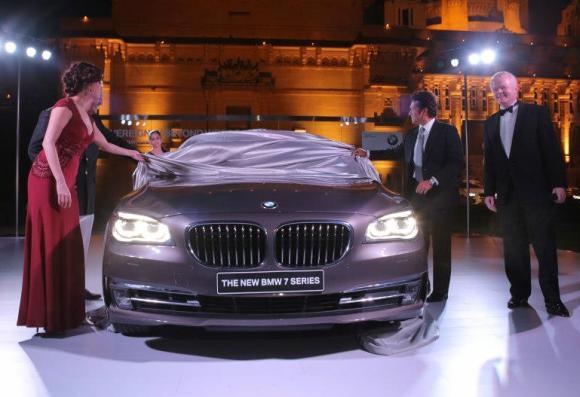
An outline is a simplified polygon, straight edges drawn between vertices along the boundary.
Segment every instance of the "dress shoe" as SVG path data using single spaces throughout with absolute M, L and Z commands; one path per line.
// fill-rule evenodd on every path
M 568 310 L 565 306 L 561 301 L 557 302 L 546 302 L 546 309 L 549 314 L 557 316 L 566 317 L 570 317 L 570 314 Z
M 37 333 L 38 336 L 42 338 L 51 339 L 59 339 L 63 338 L 67 336 L 66 331 L 47 331 L 45 328 L 43 333 Z
M 448 294 L 446 293 L 441 293 L 433 292 L 427 297 L 426 301 L 432 303 L 436 302 L 440 302 L 448 299 Z
M 515 298 L 513 297 L 508 301 L 507 306 L 510 309 L 512 309 L 520 307 L 529 307 L 528 303 L 527 298 Z
M 86 289 L 85 290 L 85 300 L 90 300 L 92 301 L 101 299 L 101 295 L 96 293 L 93 293 Z

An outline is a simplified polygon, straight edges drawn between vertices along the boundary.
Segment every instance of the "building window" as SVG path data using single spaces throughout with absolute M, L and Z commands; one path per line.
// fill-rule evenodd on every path
M 472 90 L 471 88 L 471 93 L 470 106 L 472 110 L 477 110 L 478 106 L 477 105 L 477 91 L 474 87 Z
M 445 88 L 445 106 L 444 110 L 449 110 L 450 108 L 449 90 L 447 86 Z
M 241 106 L 226 106 L 226 116 L 249 116 L 246 120 L 242 117 L 238 120 L 226 120 L 226 130 L 243 130 L 251 128 L 251 122 L 249 118 L 251 115 L 251 107 Z
M 434 86 L 433 91 L 434 94 L 437 99 L 437 105 L 440 110 L 441 108 L 441 104 L 440 91 L 438 85 Z
M 542 93 L 542 105 L 546 106 L 548 102 L 548 93 L 546 89 L 544 89 Z
M 485 89 L 483 90 L 482 91 L 482 110 L 485 112 L 487 112 L 488 109 L 487 104 L 487 93 Z
M 399 9 L 399 25 L 402 26 L 412 26 L 413 24 L 413 11 L 414 10 L 406 8 L 408 9 Z

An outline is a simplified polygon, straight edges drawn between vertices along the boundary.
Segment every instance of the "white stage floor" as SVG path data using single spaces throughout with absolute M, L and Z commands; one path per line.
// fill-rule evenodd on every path
M 390 356 L 377 356 L 359 349 L 354 331 L 348 329 L 312 332 L 219 334 L 179 330 L 163 337 L 130 337 L 84 327 L 72 336 L 61 339 L 46 339 L 35 336 L 35 330 L 15 326 L 20 294 L 23 239 L 0 238 L 0 391 L 3 396 L 255 396 L 404 396 L 487 397 L 580 396 L 580 253 L 559 252 L 562 299 L 572 313 L 572 318 L 550 317 L 545 310 L 534 267 L 532 309 L 507 310 L 506 305 L 509 295 L 501 257 L 501 240 L 485 237 L 466 239 L 455 237 L 453 243 L 453 270 L 448 304 L 430 304 L 427 309 L 439 322 L 440 338 L 433 343 L 413 351 Z M 90 290 L 100 292 L 101 238 L 93 238 L 87 273 L 87 285 Z M 87 307 L 96 309 L 102 302 Z

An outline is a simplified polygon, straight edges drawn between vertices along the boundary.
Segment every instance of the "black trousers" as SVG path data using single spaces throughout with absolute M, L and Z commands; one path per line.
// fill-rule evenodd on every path
M 503 240 L 505 267 L 507 277 L 511 285 L 510 292 L 512 297 L 519 299 L 527 299 L 531 293 L 531 273 L 529 243 L 531 243 L 539 263 L 539 283 L 546 302 L 556 302 L 560 300 L 560 295 L 558 277 L 558 268 L 555 231 L 554 227 L 555 211 L 554 205 L 550 203 L 542 204 L 521 204 L 514 198 L 498 206 L 498 212 Z
M 451 272 L 451 210 L 446 208 L 440 209 L 432 209 L 427 206 L 418 205 L 415 209 L 425 240 L 425 251 L 427 255 L 432 242 L 433 260 L 433 284 L 432 288 L 434 294 L 447 294 L 449 289 Z

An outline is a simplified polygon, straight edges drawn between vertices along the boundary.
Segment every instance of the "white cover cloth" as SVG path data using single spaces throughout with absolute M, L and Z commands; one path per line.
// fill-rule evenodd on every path
M 146 161 L 139 164 L 133 175 L 134 190 L 158 178 L 169 177 L 179 177 L 179 184 L 202 185 L 247 182 L 289 182 L 322 185 L 344 185 L 360 183 L 380 182 L 379 175 L 368 158 L 352 157 L 352 146 L 310 134 L 289 131 L 248 130 L 244 131 L 225 131 L 201 134 L 190 138 L 181 145 L 176 151 L 165 154 L 161 157 L 145 154 Z
M 395 323 L 387 326 L 370 328 L 359 332 L 358 338 L 362 348 L 368 352 L 380 355 L 391 355 L 415 349 L 435 341 L 439 336 L 439 329 L 437 321 L 425 310 L 424 316 Z

